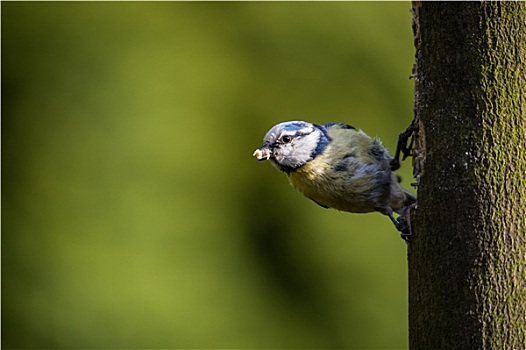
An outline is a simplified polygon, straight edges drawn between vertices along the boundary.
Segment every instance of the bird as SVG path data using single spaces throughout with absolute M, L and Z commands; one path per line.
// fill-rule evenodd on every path
M 378 212 L 388 217 L 398 230 L 402 232 L 402 238 L 411 234 L 403 219 L 404 212 L 417 198 L 400 185 L 401 178 L 393 172 L 400 166 L 398 160 L 391 156 L 380 140 L 369 136 L 363 131 L 345 123 L 331 122 L 324 125 L 302 121 L 287 121 L 274 125 L 264 136 L 263 145 L 252 154 L 259 161 L 270 161 L 277 169 L 286 174 L 291 185 L 305 196 L 324 208 L 330 208 L 345 212 L 356 213 Z M 398 221 L 392 214 L 399 214 Z

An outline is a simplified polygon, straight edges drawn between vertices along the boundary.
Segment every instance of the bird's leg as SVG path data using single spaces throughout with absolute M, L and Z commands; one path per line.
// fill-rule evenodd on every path
M 390 164 L 392 171 L 399 169 L 401 165 L 400 162 L 400 153 L 403 153 L 402 161 L 412 154 L 411 153 L 413 147 L 414 141 L 414 133 L 419 129 L 415 124 L 415 120 L 413 120 L 407 129 L 403 132 L 399 134 L 397 145 L 394 157 Z
M 398 231 L 401 232 L 401 238 L 405 240 L 407 242 L 410 238 L 412 235 L 410 222 L 408 223 L 406 219 L 407 215 L 402 215 L 400 215 L 397 219 L 394 217 L 392 212 L 387 213 L 387 214 L 390 219 L 393 223 Z M 405 207 L 404 212 L 405 213 L 409 207 Z

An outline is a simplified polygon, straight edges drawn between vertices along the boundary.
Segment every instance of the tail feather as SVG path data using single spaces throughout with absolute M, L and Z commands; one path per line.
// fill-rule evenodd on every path
M 404 203 L 404 207 L 410 206 L 416 202 L 416 196 L 413 194 L 405 190 L 403 190 L 405 195 L 406 195 L 406 199 Z
M 402 207 L 392 210 L 401 216 L 408 207 L 416 202 L 416 196 L 413 194 L 405 190 L 403 190 L 405 197 L 406 197 Z

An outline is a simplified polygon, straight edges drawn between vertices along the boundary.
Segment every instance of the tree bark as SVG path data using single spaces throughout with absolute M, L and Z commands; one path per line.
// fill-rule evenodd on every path
M 526 2 L 413 2 L 413 24 L 416 50 L 415 77 L 415 122 L 418 127 L 413 155 L 414 172 L 419 185 L 417 206 L 411 210 L 412 238 L 408 246 L 409 280 L 409 349 L 526 349 Z

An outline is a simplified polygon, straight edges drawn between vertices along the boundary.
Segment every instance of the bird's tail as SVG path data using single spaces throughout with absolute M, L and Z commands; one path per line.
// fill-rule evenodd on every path
M 416 196 L 413 194 L 405 190 L 403 190 L 406 197 L 406 199 L 404 202 L 404 207 L 410 206 L 416 202 Z
M 403 192 L 405 195 L 405 199 L 403 204 L 402 207 L 393 210 L 398 214 L 401 215 L 406 211 L 408 207 L 416 202 L 416 196 L 413 194 L 405 190 L 403 190 Z

